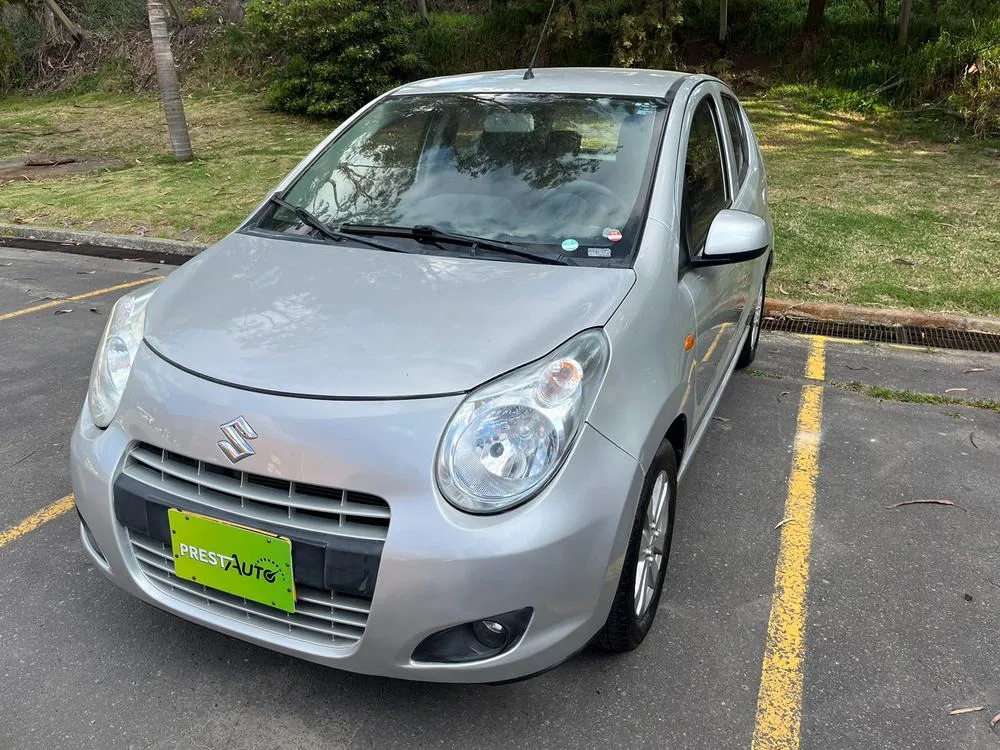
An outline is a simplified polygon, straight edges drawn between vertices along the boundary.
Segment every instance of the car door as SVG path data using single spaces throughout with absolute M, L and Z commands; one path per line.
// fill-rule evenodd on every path
M 733 206 L 729 151 L 730 147 L 720 109 L 720 101 L 709 84 L 702 84 L 689 101 L 685 114 L 686 143 L 680 216 L 680 282 L 690 295 L 694 305 L 696 318 L 695 345 L 695 422 L 700 423 L 728 372 L 730 364 L 742 339 L 742 319 L 750 284 L 751 264 L 739 263 L 698 267 L 690 262 L 703 248 L 711 223 L 719 211 Z

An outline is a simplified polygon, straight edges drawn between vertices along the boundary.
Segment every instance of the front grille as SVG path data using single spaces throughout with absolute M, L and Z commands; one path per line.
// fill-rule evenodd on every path
M 133 553 L 140 569 L 150 583 L 162 591 L 189 604 L 225 617 L 250 623 L 264 630 L 290 636 L 316 644 L 337 647 L 351 647 L 362 637 L 370 610 L 370 600 L 297 585 L 296 612 L 290 613 L 216 590 L 175 576 L 172 549 L 164 543 L 127 529 Z
M 329 535 L 376 541 L 385 541 L 390 515 L 389 506 L 385 501 L 372 495 L 343 489 L 333 489 L 249 473 L 197 460 L 140 442 L 131 451 L 122 473 L 144 484 L 197 503 L 205 508 L 207 513 L 214 511 L 240 515 L 250 524 L 277 524 Z

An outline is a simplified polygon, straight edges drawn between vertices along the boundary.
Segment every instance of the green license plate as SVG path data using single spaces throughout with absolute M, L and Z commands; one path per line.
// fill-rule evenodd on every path
M 291 541 L 287 538 L 171 508 L 168 513 L 176 575 L 180 578 L 193 581 L 224 592 L 289 612 L 295 612 L 295 589 L 292 571 Z

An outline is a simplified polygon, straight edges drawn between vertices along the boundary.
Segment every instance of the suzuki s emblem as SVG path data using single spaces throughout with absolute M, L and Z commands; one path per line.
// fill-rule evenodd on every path
M 227 439 L 217 442 L 217 444 L 224 454 L 234 463 L 251 456 L 255 453 L 249 441 L 258 438 L 257 434 L 243 416 L 239 417 L 220 426 L 221 430 Z

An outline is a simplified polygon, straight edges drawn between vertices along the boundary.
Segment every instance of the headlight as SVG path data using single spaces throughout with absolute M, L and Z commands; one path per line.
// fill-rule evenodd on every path
M 436 471 L 440 491 L 450 503 L 463 510 L 474 513 L 492 513 L 508 509 L 527 500 L 540 491 L 556 472 L 568 453 L 595 400 L 609 362 L 609 345 L 603 333 L 597 330 L 588 330 L 574 337 L 543 359 L 514 371 L 469 394 L 452 418 L 444 434 L 437 456 Z
M 94 422 L 98 427 L 105 428 L 110 424 L 119 406 L 137 352 L 142 340 L 146 307 L 155 289 L 154 284 L 123 296 L 114 305 L 102 338 L 93 364 L 88 395 L 89 408 Z

